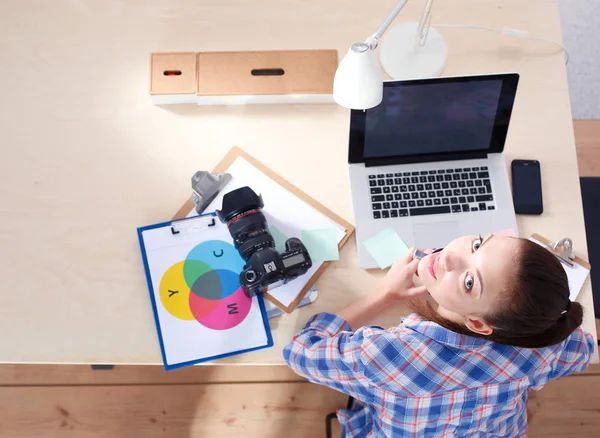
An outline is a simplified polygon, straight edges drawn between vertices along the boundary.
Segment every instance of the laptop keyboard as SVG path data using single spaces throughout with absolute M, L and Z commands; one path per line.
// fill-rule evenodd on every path
M 434 214 L 461 213 L 495 210 L 495 206 L 489 174 L 487 165 L 482 167 L 441 169 L 435 170 L 380 174 L 374 174 L 368 176 L 373 215 L 374 219 L 381 219 Z

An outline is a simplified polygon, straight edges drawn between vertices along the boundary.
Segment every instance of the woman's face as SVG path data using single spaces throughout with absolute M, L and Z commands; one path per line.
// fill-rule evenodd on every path
M 508 281 L 512 277 L 515 255 L 518 249 L 519 240 L 511 237 L 488 235 L 483 237 L 477 236 L 466 236 L 454 240 L 441 251 L 424 257 L 419 263 L 417 272 L 423 284 L 440 307 L 461 317 L 480 316 L 493 313 L 494 308 Z

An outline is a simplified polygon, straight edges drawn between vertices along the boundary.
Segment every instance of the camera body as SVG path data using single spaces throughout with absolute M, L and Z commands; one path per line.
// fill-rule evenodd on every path
M 266 218 L 262 212 L 264 204 L 261 196 L 248 187 L 242 187 L 226 194 L 223 199 L 222 209 L 216 212 L 221 222 L 226 223 L 235 245 L 246 264 L 240 275 L 240 284 L 247 295 L 252 296 L 258 292 L 268 290 L 290 281 L 307 272 L 312 266 L 312 261 L 306 248 L 299 238 L 291 238 L 286 241 L 286 251 L 280 254 L 275 248 L 275 241 L 269 230 Z
M 296 238 L 291 238 L 286 241 L 286 251 L 280 254 L 275 248 L 267 247 L 256 251 L 248 260 L 244 270 L 240 276 L 240 282 L 244 290 L 252 296 L 259 290 L 271 289 L 288 282 L 307 272 L 312 265 L 309 255 L 301 241 Z

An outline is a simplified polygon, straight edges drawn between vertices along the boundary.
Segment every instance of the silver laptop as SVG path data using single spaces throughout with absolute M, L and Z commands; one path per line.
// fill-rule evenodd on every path
M 500 74 L 384 82 L 383 101 L 377 107 L 367 110 L 352 110 L 349 149 L 350 176 L 360 265 L 365 269 L 378 266 L 362 243 L 391 226 L 407 245 L 425 249 L 442 247 L 455 238 L 464 235 L 485 234 L 517 227 L 510 186 L 503 152 L 519 79 L 518 73 Z

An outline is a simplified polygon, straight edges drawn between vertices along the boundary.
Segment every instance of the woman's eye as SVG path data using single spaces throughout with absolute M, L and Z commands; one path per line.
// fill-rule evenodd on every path
M 472 289 L 474 285 L 474 280 L 472 276 L 468 274 L 467 274 L 465 278 L 465 287 L 468 292 L 470 292 Z
M 472 249 L 473 251 L 477 251 L 481 245 L 482 244 L 482 240 L 483 239 L 479 238 L 475 240 L 474 240 L 472 245 Z

